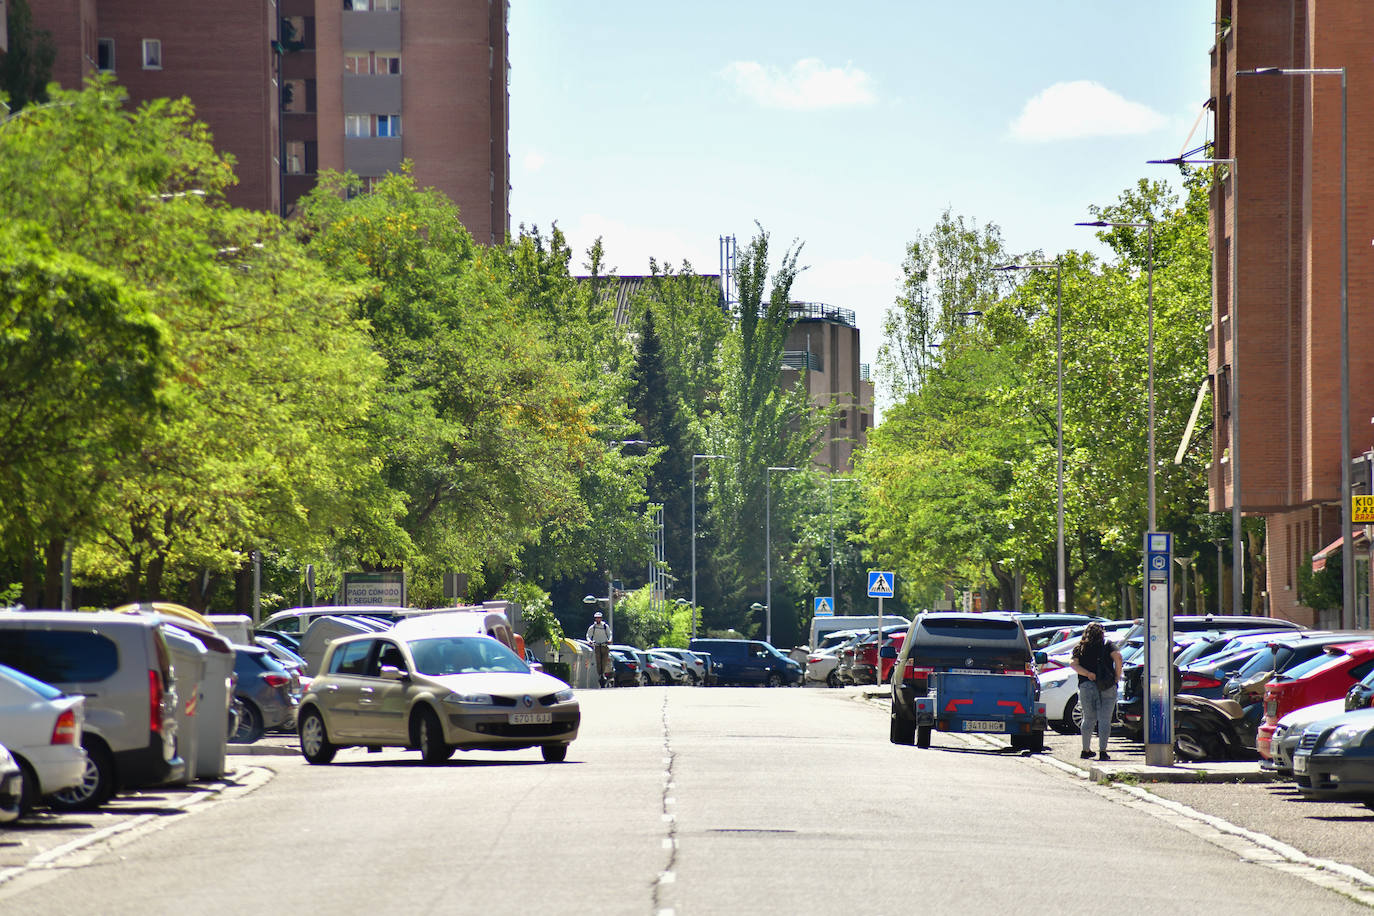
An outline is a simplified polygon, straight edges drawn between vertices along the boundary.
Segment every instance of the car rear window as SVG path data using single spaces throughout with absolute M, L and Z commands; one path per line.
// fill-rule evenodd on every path
M 1324 652 L 1319 655 L 1293 667 L 1283 673 L 1287 678 L 1294 679 L 1303 677 L 1348 656 L 1343 653 L 1328 654 Z
M 1018 668 L 1031 660 L 1029 644 L 1019 624 L 1013 620 L 974 617 L 960 618 L 945 618 L 924 619 L 917 624 L 909 657 L 918 665 L 938 667 L 953 666 Z
M 115 674 L 119 665 L 118 649 L 114 641 L 100 633 L 77 630 L 9 630 L 0 641 L 0 663 L 16 669 L 48 684 L 59 684 L 103 681 Z
M 47 700 L 53 700 L 63 697 L 64 693 L 59 689 L 45 682 L 31 676 L 20 670 L 4 665 L 0 665 L 0 676 L 6 677 L 23 686 Z

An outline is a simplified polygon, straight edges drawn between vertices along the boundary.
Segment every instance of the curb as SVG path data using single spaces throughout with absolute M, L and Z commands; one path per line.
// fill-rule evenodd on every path
M 228 744 L 226 750 L 226 755 L 231 756 L 298 756 L 300 751 L 298 746 L 291 746 L 267 744 Z
M 1110 764 L 1090 766 L 1087 770 L 1087 777 L 1096 783 L 1129 782 L 1152 783 L 1266 783 L 1275 781 L 1276 775 L 1260 769 L 1258 764 L 1221 762 L 1214 763 L 1180 764 L 1170 767 L 1131 764 L 1115 765 Z

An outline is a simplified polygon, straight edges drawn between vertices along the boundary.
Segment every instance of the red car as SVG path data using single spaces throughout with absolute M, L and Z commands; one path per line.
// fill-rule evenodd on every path
M 852 677 L 855 683 L 861 684 L 874 683 L 872 679 L 878 656 L 878 643 L 875 636 L 871 635 L 860 642 L 855 648 Z M 907 623 L 899 626 L 885 627 L 882 643 L 884 647 L 892 646 L 899 653 L 905 639 Z M 891 658 L 882 658 L 882 676 L 876 683 L 889 683 L 896 655 Z
M 1355 683 L 1374 670 L 1374 639 L 1325 647 L 1324 653 L 1278 676 L 1264 688 L 1264 719 L 1259 728 L 1257 738 L 1257 750 L 1266 760 L 1271 758 L 1271 740 L 1279 719 L 1289 712 L 1315 704 L 1343 697 Z

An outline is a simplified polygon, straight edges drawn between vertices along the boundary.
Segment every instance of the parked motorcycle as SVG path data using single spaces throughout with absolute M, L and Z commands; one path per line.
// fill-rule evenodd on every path
M 1255 729 L 1247 722 L 1244 708 L 1233 700 L 1217 700 L 1184 694 L 1174 697 L 1174 747 L 1179 759 L 1191 761 L 1251 760 L 1257 758 Z

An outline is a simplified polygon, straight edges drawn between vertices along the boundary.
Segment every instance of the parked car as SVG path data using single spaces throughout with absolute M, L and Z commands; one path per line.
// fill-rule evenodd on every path
M 17 762 L 4 746 L 0 744 L 0 823 L 12 822 L 21 815 L 24 786 L 23 772 Z
M 278 664 L 295 675 L 300 684 L 301 692 L 309 685 L 309 675 L 306 670 L 307 664 L 302 656 L 279 634 L 271 635 L 254 635 L 250 644 L 266 650 Z
M 650 651 L 666 655 L 678 661 L 684 668 L 688 682 L 694 685 L 699 685 L 705 682 L 707 671 L 707 662 L 702 656 L 687 649 L 664 647 L 659 647 Z
M 1320 720 L 1307 726 L 1292 760 L 1299 792 L 1305 796 L 1325 800 L 1347 800 L 1359 802 L 1374 810 L 1374 708 L 1343 713 L 1332 719 Z
M 8 748 L 23 772 L 22 808 L 26 813 L 44 797 L 80 785 L 86 773 L 86 755 L 81 746 L 81 734 L 85 716 L 85 699 L 79 696 L 67 696 L 61 690 L 8 666 L 0 665 L 0 744 Z
M 419 750 L 425 764 L 438 764 L 448 759 L 454 750 L 513 750 L 538 746 L 545 762 L 562 762 L 580 726 L 580 707 L 571 687 L 548 674 L 534 673 L 510 647 L 492 637 L 429 630 L 405 633 L 398 628 L 390 632 L 341 638 L 329 646 L 322 668 L 301 703 L 298 728 L 303 756 L 312 764 L 328 764 L 339 748 L 352 745 L 405 747 Z
M 299 679 L 275 660 L 267 650 L 258 647 L 234 646 L 235 658 L 235 684 L 233 696 L 240 706 L 237 728 L 231 738 L 236 743 L 247 744 L 255 742 L 267 731 L 294 730 L 298 705 L 301 693 Z
M 852 651 L 862 636 L 862 632 L 843 631 L 843 637 L 832 641 L 827 637 L 831 644 L 808 653 L 804 674 L 805 681 L 825 684 L 829 687 L 836 688 L 842 686 L 838 670 L 842 651 L 851 650 L 851 661 L 853 656 Z
M 406 608 L 384 605 L 345 605 L 341 606 L 323 606 L 287 609 L 271 615 L 259 625 L 258 629 L 285 633 L 299 637 L 303 636 L 313 621 L 323 616 L 363 616 L 390 623 L 396 622 Z
M 1344 699 L 1344 707 L 1346 711 L 1353 711 L 1357 709 L 1374 707 L 1374 671 L 1372 671 L 1350 688 Z M 0 736 L 0 742 L 4 738 Z
M 1270 741 L 1269 748 L 1272 756 L 1262 761 L 1262 769 L 1271 769 L 1283 776 L 1292 777 L 1293 756 L 1307 726 L 1317 721 L 1330 718 L 1345 712 L 1345 699 L 1341 698 L 1311 705 L 1291 712 L 1280 718 Z
M 142 614 L 41 611 L 4 611 L 0 613 L 0 662 L 70 694 L 84 696 L 86 716 L 80 741 L 86 753 L 86 773 L 80 786 L 59 791 L 49 798 L 50 806 L 65 810 L 91 809 L 102 804 L 119 789 L 157 785 L 182 779 L 188 763 L 176 754 L 176 697 L 167 642 L 158 619 Z
M 632 687 L 641 685 L 640 662 L 635 654 L 617 650 L 609 650 L 609 656 L 612 664 L 613 672 L 612 684 L 616 687 Z
M 881 641 L 876 633 L 871 633 L 862 638 L 855 646 L 853 666 L 850 675 L 852 682 L 858 684 L 868 684 L 887 683 L 890 679 L 893 660 L 896 656 L 894 651 L 891 658 L 882 659 L 881 671 L 885 677 L 878 676 L 880 650 L 884 647 L 895 647 L 899 649 L 909 624 L 883 628 Z
M 676 656 L 662 650 L 652 649 L 647 651 L 651 660 L 660 667 L 666 677 L 663 685 L 674 684 L 686 684 L 695 683 L 695 671 L 689 676 L 688 669 L 682 660 Z
M 1374 670 L 1374 640 L 1326 646 L 1322 654 L 1293 668 L 1271 681 L 1265 688 L 1264 707 L 1265 719 L 1258 729 L 1257 748 L 1262 756 L 1269 756 L 1271 752 L 1269 747 L 1278 719 L 1290 711 L 1324 701 L 1343 697 L 1354 683 Z
M 930 747 L 931 731 L 994 732 L 1009 735 L 1012 748 L 1037 752 L 1044 749 L 1045 705 L 1039 702 L 1033 653 L 1017 617 L 1009 614 L 923 613 L 912 622 L 895 660 L 897 669 L 891 682 L 890 734 L 891 743 Z
M 719 639 L 699 639 L 691 641 L 690 646 L 693 650 L 709 651 L 719 682 L 723 684 L 762 685 L 773 687 L 799 684 L 802 676 L 801 666 L 767 642 L 755 640 Z

